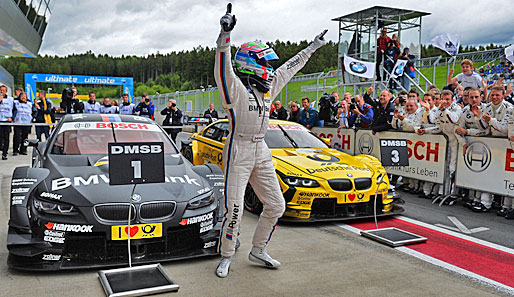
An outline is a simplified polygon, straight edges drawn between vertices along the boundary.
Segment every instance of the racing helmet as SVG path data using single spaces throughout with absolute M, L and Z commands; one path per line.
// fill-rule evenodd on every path
M 234 65 L 236 72 L 245 83 L 245 79 L 252 84 L 255 84 L 258 90 L 266 93 L 269 89 L 273 76 L 274 69 L 267 63 L 269 61 L 278 60 L 279 58 L 272 48 L 271 48 L 259 41 L 243 43 L 237 50 L 234 61 Z

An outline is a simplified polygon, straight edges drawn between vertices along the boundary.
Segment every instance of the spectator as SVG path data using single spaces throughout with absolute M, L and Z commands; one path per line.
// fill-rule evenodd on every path
M 444 87 L 443 86 L 443 90 L 449 90 L 455 93 L 458 86 L 460 85 L 457 78 L 452 78 L 449 82 L 449 84 Z
M 72 108 L 71 112 L 74 113 L 83 113 L 84 111 L 84 103 L 81 102 L 77 97 L 78 92 L 76 88 L 74 87 L 71 88 L 71 89 L 73 93 L 72 97 L 72 101 L 71 106 L 72 104 Z
M 282 120 L 287 120 L 288 114 L 287 115 L 287 110 L 282 106 L 281 102 L 277 100 L 274 104 L 275 105 L 275 109 L 272 114 L 271 118 Z
M 135 104 L 129 102 L 129 97 L 127 93 L 124 93 L 122 96 L 122 104 L 120 105 L 118 110 L 120 114 L 126 114 L 131 115 L 135 114 Z
M 209 109 L 204 112 L 204 117 L 210 117 L 212 121 L 212 119 L 219 119 L 218 113 L 217 112 L 214 108 L 214 104 L 212 103 L 209 104 Z
M 462 112 L 461 108 L 453 100 L 453 92 L 446 90 L 441 93 L 441 100 L 433 122 L 434 126 L 424 128 L 420 128 L 416 131 L 418 135 L 428 134 L 443 133 L 448 137 L 448 148 L 450 156 L 449 162 L 448 162 L 450 177 L 453 181 L 455 173 L 457 157 L 457 148 L 458 142 L 455 133 L 455 128 Z M 442 198 L 443 188 L 440 186 L 439 194 L 434 201 Z M 446 200 L 448 204 L 452 204 L 455 200 L 453 197 Z M 450 189 L 452 193 L 455 189 Z M 453 184 L 450 181 L 449 185 Z
M 0 123 L 9 123 L 13 121 L 13 116 L 15 107 L 13 98 L 6 95 L 7 91 L 7 87 L 3 84 L 0 88 Z M 2 152 L 2 160 L 7 160 L 7 156 L 9 145 L 9 135 L 11 130 L 10 126 L 5 125 L 0 125 L 0 149 Z
M 150 100 L 149 96 L 145 93 L 144 94 L 143 92 L 141 101 L 137 106 L 136 105 L 135 112 L 139 112 L 139 116 L 150 118 L 153 120 L 154 119 L 154 115 L 155 107 L 153 103 Z
M 39 93 L 39 100 L 33 104 L 36 110 L 35 123 L 44 123 L 48 124 L 52 123 L 51 117 L 52 105 L 51 101 L 47 101 L 45 95 L 46 95 L 45 91 L 40 90 Z M 47 141 L 49 137 L 50 133 L 50 126 L 47 125 L 43 126 L 36 126 L 36 134 L 39 141 L 42 141 L 42 134 L 46 135 L 45 136 L 45 141 Z
M 373 87 L 370 87 L 365 94 L 364 97 L 365 102 L 373 106 L 373 112 L 374 116 L 373 121 L 371 126 L 373 133 L 384 131 L 388 130 L 392 128 L 391 123 L 395 108 L 391 101 L 392 97 L 392 93 L 387 90 L 383 90 L 380 95 L 379 100 L 374 99 L 369 96 L 373 91 Z
M 388 72 L 390 75 L 392 71 L 400 53 L 400 51 L 395 40 L 391 39 L 387 44 L 387 47 L 384 54 L 384 66 Z M 390 78 L 389 83 L 389 88 L 396 89 L 396 84 L 394 80 Z
M 406 47 L 398 58 L 399 59 L 406 60 L 406 64 L 405 65 L 403 74 L 399 77 L 401 85 L 405 90 L 409 90 L 410 88 L 410 81 L 409 77 L 413 79 L 415 78 L 414 60 L 414 56 L 410 54 L 410 48 Z
M 369 128 L 373 120 L 373 107 L 365 102 L 363 98 L 359 95 L 355 95 L 354 99 L 355 103 L 349 106 L 355 108 L 351 110 L 351 114 L 348 122 L 348 126 L 351 127 L 355 126 L 357 128 Z
M 110 99 L 111 98 L 105 97 L 103 101 L 103 105 L 100 106 L 100 113 L 105 114 L 114 114 L 119 113 L 117 106 L 112 105 Z
M 352 94 L 348 92 L 347 91 L 344 95 L 343 99 L 348 103 L 348 105 L 350 104 L 352 100 L 351 101 L 352 97 Z
M 288 121 L 299 123 L 301 123 L 301 114 L 299 106 L 297 102 L 295 101 L 293 101 L 289 103 L 290 111 L 288 119 Z
M 342 128 L 350 128 L 349 124 L 348 120 L 349 120 L 351 113 L 350 115 L 349 106 L 345 99 L 342 99 L 336 117 L 338 120 L 338 130 L 337 128 L 338 134 Z
M 95 92 L 89 92 L 89 99 L 88 101 L 84 103 L 84 113 L 93 113 L 97 114 L 100 113 L 100 105 L 97 101 L 96 103 L 96 96 Z
M 485 136 L 489 134 L 489 126 L 483 122 L 482 118 L 485 114 L 485 104 L 481 102 L 481 91 L 477 88 L 473 88 L 469 90 L 469 96 L 470 104 L 463 109 L 456 128 L 455 129 L 455 133 L 459 144 L 463 145 L 463 153 L 465 154 L 468 145 L 468 141 L 465 137 L 466 135 L 471 136 Z M 475 202 L 466 204 L 471 207 L 471 209 L 476 212 L 486 212 L 491 208 L 492 202 L 491 195 L 488 193 L 472 190 L 470 192 Z
M 408 98 L 408 92 L 404 90 L 401 90 L 398 94 L 398 96 L 394 99 L 393 104 L 395 108 L 395 110 L 399 110 L 402 113 L 404 113 L 404 109 Z
M 464 88 L 469 87 L 481 89 L 483 86 L 482 81 L 482 77 L 477 73 L 473 71 L 473 62 L 468 59 L 464 59 L 461 63 L 461 68 L 462 72 L 454 77 L 460 82 Z M 451 69 L 449 72 L 447 81 L 451 82 L 453 78 L 454 69 Z
M 180 109 L 178 108 L 174 99 L 171 99 L 168 104 L 168 106 L 161 111 L 161 115 L 164 115 L 165 117 L 162 124 L 163 126 L 176 126 L 171 128 L 164 128 L 169 134 L 174 143 L 178 134 L 183 129 L 175 127 L 178 126 L 182 126 L 182 122 L 181 120 L 183 115 Z
M 301 111 L 301 124 L 305 126 L 306 128 L 311 129 L 316 126 L 321 126 L 321 124 L 318 118 L 318 113 L 316 109 L 310 104 L 310 100 L 308 97 L 304 97 L 303 99 L 302 97 L 302 105 L 303 109 Z
M 16 111 L 14 117 L 14 124 L 30 124 L 36 111 L 31 102 L 27 100 L 27 93 L 20 93 L 18 96 L 19 100 L 14 102 Z M 16 156 L 18 153 L 22 155 L 27 155 L 27 148 L 24 144 L 24 142 L 27 138 L 30 132 L 31 126 L 16 125 L 14 126 L 13 149 L 13 156 Z
M 112 100 L 112 105 L 116 107 L 117 107 L 117 113 L 119 113 L 119 105 L 118 100 Z
M 335 102 L 339 103 L 340 99 L 339 94 L 337 91 L 333 91 L 331 94 L 334 96 L 335 100 Z
M 383 56 L 387 48 L 387 45 L 391 39 L 387 35 L 387 29 L 384 27 L 381 28 L 381 33 L 377 40 L 377 53 L 376 58 L 377 56 L 376 63 L 376 77 L 378 81 L 381 81 L 380 67 L 383 59 Z
M 489 125 L 492 136 L 503 137 L 508 137 L 508 122 L 512 119 L 514 110 L 512 105 L 504 100 L 505 88 L 498 86 L 493 86 L 490 91 L 490 96 L 491 102 L 488 103 L 485 108 L 485 113 L 482 117 L 482 121 Z M 507 196 L 503 198 L 502 208 L 497 213 L 497 215 L 502 216 L 508 219 L 514 219 L 513 198 Z
M 427 92 L 423 95 L 423 99 L 420 103 L 421 108 L 420 111 L 421 117 L 421 121 L 419 126 L 415 128 L 416 133 L 422 135 L 418 132 L 420 128 L 423 129 L 432 129 L 436 127 L 435 120 L 439 111 L 438 107 L 435 105 L 434 96 L 433 92 Z M 423 198 L 432 199 L 436 197 L 438 192 L 437 189 L 440 185 L 425 181 L 423 185 L 423 192 L 417 197 Z M 441 188 L 441 195 L 442 193 L 442 186 Z

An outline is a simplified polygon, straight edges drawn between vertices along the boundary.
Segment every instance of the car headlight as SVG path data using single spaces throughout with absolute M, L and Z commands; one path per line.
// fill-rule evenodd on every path
M 39 212 L 48 213 L 46 214 L 68 215 L 73 215 L 77 213 L 77 212 L 74 206 L 67 204 L 52 202 L 40 200 L 36 198 L 33 198 L 33 207 Z
M 187 209 L 197 209 L 203 207 L 205 207 L 212 204 L 215 200 L 212 190 L 208 195 L 195 198 L 192 199 L 188 202 Z
M 318 187 L 320 186 L 318 182 L 312 179 L 305 178 L 293 177 L 288 176 L 283 178 L 284 181 L 287 185 L 297 187 L 302 187 L 313 188 Z

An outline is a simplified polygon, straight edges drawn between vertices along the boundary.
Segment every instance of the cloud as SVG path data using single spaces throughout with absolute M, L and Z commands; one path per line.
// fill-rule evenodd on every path
M 162 0 L 157 1 L 123 0 L 56 1 L 52 15 L 43 40 L 40 53 L 61 56 L 90 50 L 96 54 L 123 55 L 146 55 L 157 52 L 164 53 L 174 51 L 190 50 L 197 46 L 214 47 L 219 28 L 219 19 L 225 12 L 225 2 L 213 0 L 198 1 Z M 257 39 L 264 41 L 285 40 L 293 41 L 310 40 L 325 28 L 329 29 L 327 39 L 338 41 L 338 23 L 331 19 L 377 5 L 382 6 L 411 9 L 432 13 L 423 19 L 422 42 L 427 45 L 434 36 L 445 33 L 456 33 L 461 35 L 463 44 L 486 44 L 493 43 L 508 44 L 514 42 L 514 28 L 511 24 L 514 2 L 509 0 L 477 1 L 470 5 L 468 1 L 461 0 L 449 1 L 438 0 L 421 2 L 409 0 L 350 1 L 330 0 L 314 1 L 308 0 L 255 1 L 245 0 L 233 0 L 233 12 L 239 19 L 231 38 L 234 44 Z

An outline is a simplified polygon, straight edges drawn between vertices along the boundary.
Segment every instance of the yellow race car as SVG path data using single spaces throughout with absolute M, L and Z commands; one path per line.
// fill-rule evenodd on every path
M 281 220 L 294 221 L 321 221 L 373 217 L 376 196 L 376 216 L 396 215 L 403 212 L 402 200 L 396 197 L 390 185 L 385 169 L 377 158 L 367 155 L 352 156 L 335 149 L 330 148 L 325 141 L 300 124 L 278 120 L 270 120 L 269 128 L 265 136 L 265 140 L 273 155 L 273 161 L 286 205 L 286 210 Z M 207 126 L 199 132 L 192 134 L 188 141 L 183 141 L 181 151 L 184 156 L 195 165 L 210 163 L 220 166 L 223 171 L 222 152 L 228 129 L 228 120 L 220 120 Z M 245 208 L 253 213 L 260 213 L 263 206 L 248 183 L 245 195 Z

